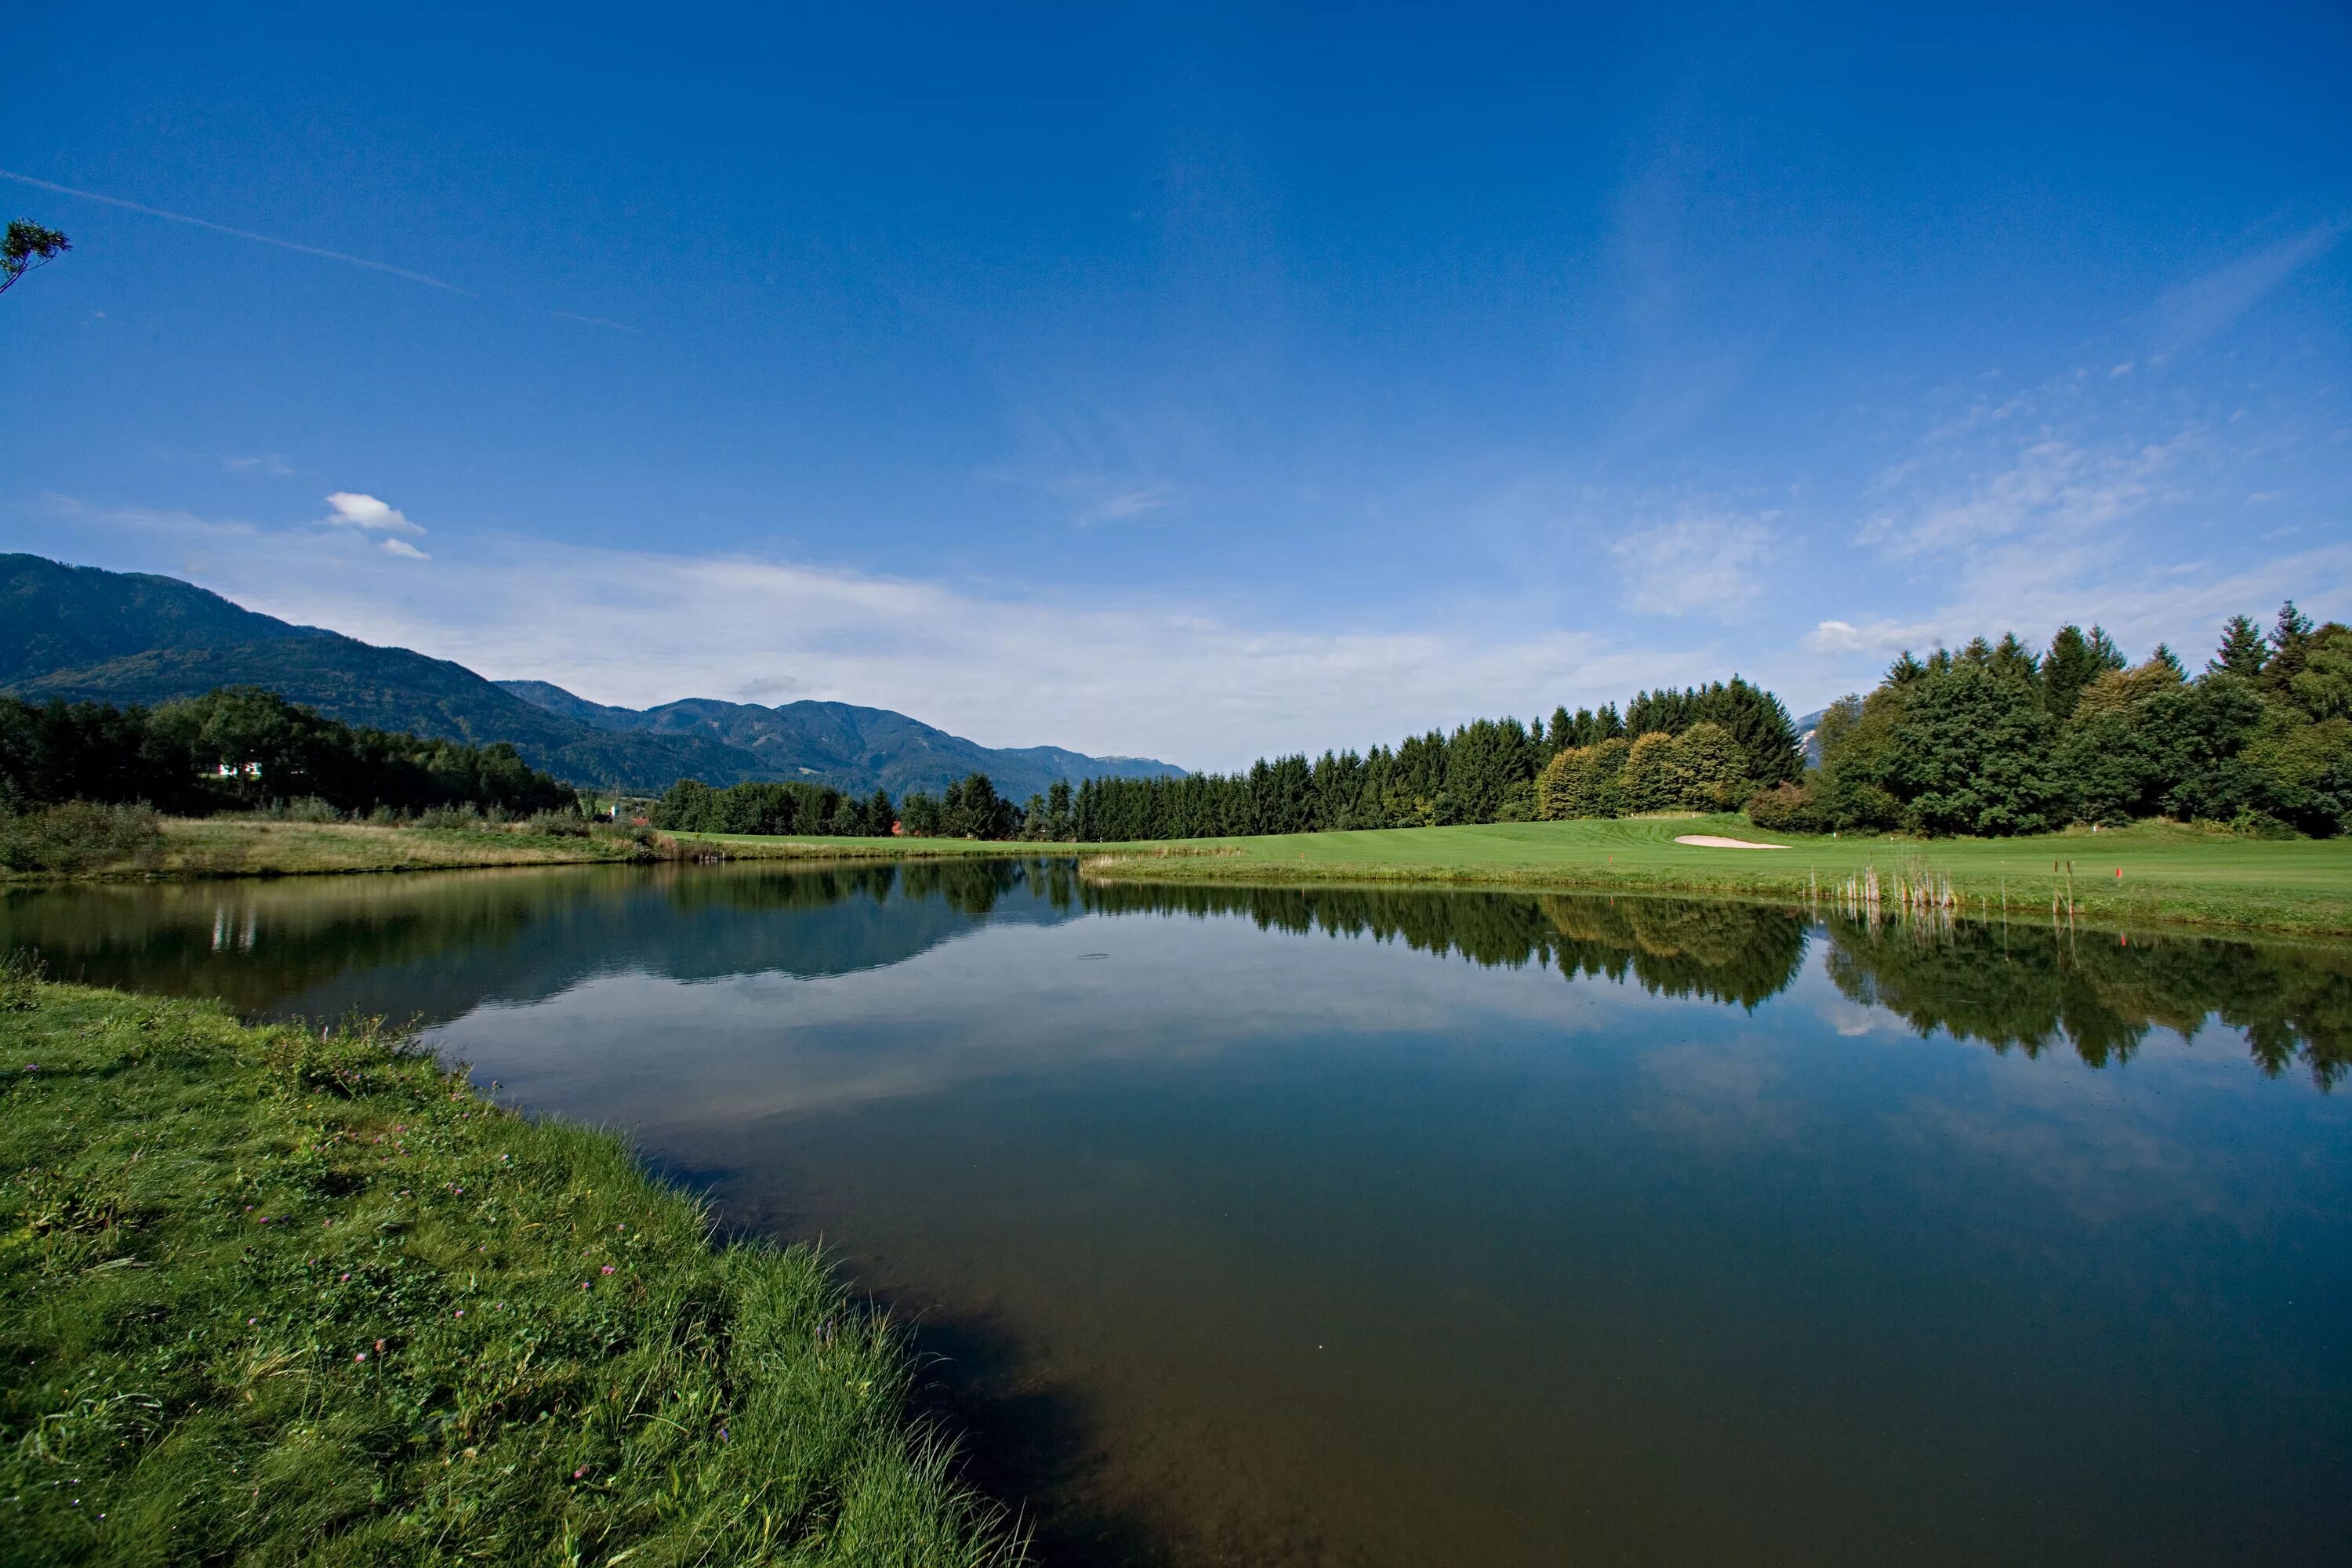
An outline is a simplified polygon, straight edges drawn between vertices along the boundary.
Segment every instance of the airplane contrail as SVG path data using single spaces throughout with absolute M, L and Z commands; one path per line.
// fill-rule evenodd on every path
M 58 184 L 0 168 L 0 178 L 42 189 L 315 257 L 331 259 L 387 274 L 439 289 L 475 298 L 474 291 L 416 271 L 374 260 L 237 228 L 192 216 L 169 211 L 116 197 Z

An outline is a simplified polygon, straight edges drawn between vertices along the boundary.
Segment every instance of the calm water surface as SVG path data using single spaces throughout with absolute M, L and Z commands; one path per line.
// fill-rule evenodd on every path
M 979 1479 L 1036 1519 L 1049 1563 L 2308 1563 L 2345 1561 L 2352 1526 L 2352 958 L 2345 950 L 1981 927 L 1875 931 L 1787 910 L 1659 900 L 1398 892 L 1102 889 L 1044 861 L 813 872 L 761 868 L 610 868 L 17 893 L 0 900 L 0 944 L 37 945 L 61 976 L 225 997 L 252 1016 L 417 1015 L 436 1046 L 526 1109 L 626 1126 L 658 1163 L 709 1190 L 736 1222 L 831 1243 L 863 1286 L 920 1322 L 946 1410 L 971 1435 Z

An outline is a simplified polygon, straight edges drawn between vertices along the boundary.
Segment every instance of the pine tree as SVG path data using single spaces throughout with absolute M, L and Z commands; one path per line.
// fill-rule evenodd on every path
M 2249 616 L 2238 614 L 2227 622 L 2214 658 L 2208 662 L 2207 672 L 2216 674 L 2228 673 L 2250 679 L 2259 679 L 2269 658 L 2269 647 L 2256 623 Z
M 2308 663 L 2315 626 L 2290 600 L 2284 604 L 2270 636 L 2271 655 L 2263 672 L 2266 687 L 2282 693 L 2289 689 L 2294 678 L 2303 673 Z
M 2084 689 L 2103 673 L 2126 668 L 2124 658 L 2102 628 L 2095 626 L 2087 637 L 2078 626 L 2068 624 L 2055 635 L 2042 665 L 2042 705 L 2051 717 L 2063 721 L 2072 715 Z
M 2041 673 L 2040 660 L 2018 637 L 2014 632 L 2004 633 L 1999 644 L 1992 650 L 1989 666 L 1993 673 L 2004 679 L 2020 682 L 2031 687 L 2037 683 Z

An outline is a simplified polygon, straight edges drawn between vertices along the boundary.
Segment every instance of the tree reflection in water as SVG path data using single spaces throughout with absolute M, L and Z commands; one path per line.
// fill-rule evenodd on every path
M 247 1015 L 347 1004 L 446 1020 L 487 1001 L 551 995 L 594 973 L 633 969 L 685 980 L 773 971 L 810 977 L 902 963 L 984 921 L 1051 924 L 1096 915 L 1248 919 L 1264 930 L 1392 942 L 1488 966 L 1554 968 L 1569 980 L 1631 981 L 1654 994 L 1755 1008 L 1798 980 L 1810 942 L 1825 940 L 1825 973 L 1843 994 L 1909 1025 L 2035 1057 L 2061 1042 L 2095 1068 L 2127 1062 L 2154 1027 L 2192 1035 L 2212 1018 L 2245 1033 L 2254 1061 L 2273 1076 L 2301 1063 L 2322 1089 L 2335 1086 L 2352 1059 L 2352 954 L 2342 948 L 1964 921 L 1865 922 L 1789 906 L 1669 899 L 1381 888 L 1105 884 L 1087 880 L 1070 858 L 952 858 L 897 864 L 664 866 L 18 890 L 0 896 L 0 947 L 34 946 L 62 979 L 224 996 Z

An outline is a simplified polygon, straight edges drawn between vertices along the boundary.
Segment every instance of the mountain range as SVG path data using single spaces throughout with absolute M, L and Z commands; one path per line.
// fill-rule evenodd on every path
M 1019 800 L 1058 781 L 1110 776 L 1182 776 L 1184 769 L 1152 759 L 1091 756 L 1056 747 L 988 748 L 892 710 L 807 700 L 773 707 L 694 698 L 642 710 L 597 704 L 542 680 L 491 681 L 459 664 L 268 616 L 176 578 L 72 566 L 28 554 L 0 554 L 0 691 L 28 699 L 152 704 L 229 685 L 261 686 L 345 722 L 480 743 L 509 741 L 533 764 L 581 786 L 654 792 L 689 775 L 717 785 L 750 780 L 803 780 L 866 792 L 939 791 L 971 772 L 987 773 L 1001 793 Z

